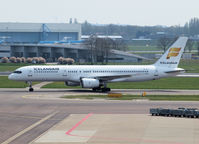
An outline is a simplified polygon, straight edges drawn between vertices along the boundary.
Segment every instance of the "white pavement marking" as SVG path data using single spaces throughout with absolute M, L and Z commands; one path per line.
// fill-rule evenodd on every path
M 3 144 L 7 144 L 11 142 L 17 138 L 24 134 L 30 130 L 34 128 L 40 124 L 47 120 L 56 114 L 58 112 L 55 112 L 45 117 L 39 121 L 32 125 L 22 131 L 11 137 L 2 143 Z
M 80 137 L 72 136 L 64 134 L 67 132 L 63 131 L 60 131 L 52 130 L 50 131 L 49 131 L 44 135 L 34 142 L 37 143 L 64 143 L 68 142 L 66 143 L 79 142 L 84 142 L 84 143 L 88 141 L 96 132 L 97 131 L 81 130 L 74 130 L 73 133 L 75 135 L 80 135 Z M 81 135 L 86 135 L 86 137 L 81 137 Z

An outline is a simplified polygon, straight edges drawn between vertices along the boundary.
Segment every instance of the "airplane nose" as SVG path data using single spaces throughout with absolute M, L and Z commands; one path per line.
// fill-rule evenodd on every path
M 9 80 L 13 80 L 13 74 L 10 74 L 8 77 Z
M 11 80 L 11 73 L 8 77 L 9 80 Z

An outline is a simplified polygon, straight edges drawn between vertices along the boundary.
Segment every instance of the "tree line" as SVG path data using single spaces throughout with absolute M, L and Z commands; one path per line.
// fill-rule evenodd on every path
M 91 35 L 88 40 L 85 41 L 84 44 L 89 50 L 90 52 L 90 60 L 91 64 L 96 64 L 94 63 L 101 62 L 103 64 L 107 64 L 109 59 L 110 53 L 111 55 L 110 51 L 113 49 L 117 50 L 121 50 L 125 51 L 127 48 L 127 47 L 126 43 L 122 40 L 114 40 L 110 38 L 100 38 L 96 35 Z
M 189 36 L 199 35 L 199 18 L 192 18 L 183 26 L 179 26 L 181 25 L 167 27 L 165 26 L 142 26 L 124 25 L 117 25 L 113 24 L 105 25 L 98 25 L 90 24 L 89 22 L 85 21 L 82 25 L 82 34 L 85 35 L 90 35 L 94 34 L 103 35 L 119 35 L 123 36 L 123 38 L 127 40 L 131 40 L 133 38 L 138 38 L 141 36 L 149 37 L 153 37 L 158 32 L 164 32 L 172 37 L 178 36 L 183 34 Z

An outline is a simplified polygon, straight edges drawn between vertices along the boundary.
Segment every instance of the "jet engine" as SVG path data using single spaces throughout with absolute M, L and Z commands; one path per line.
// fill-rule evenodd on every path
M 82 88 L 95 88 L 100 86 L 100 83 L 98 79 L 90 78 L 82 78 L 81 80 L 81 84 Z
M 65 81 L 65 85 L 68 86 L 79 86 L 81 84 L 76 82 Z

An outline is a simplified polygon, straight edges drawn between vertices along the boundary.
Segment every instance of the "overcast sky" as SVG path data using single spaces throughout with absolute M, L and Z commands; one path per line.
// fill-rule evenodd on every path
M 0 22 L 39 22 L 43 23 L 52 22 L 69 22 L 69 18 L 77 18 L 78 22 L 83 22 L 86 20 L 91 23 L 98 24 L 119 24 L 142 25 L 163 25 L 167 26 L 176 25 L 184 25 L 190 18 L 197 17 L 199 18 L 199 0 L 0 0 Z

